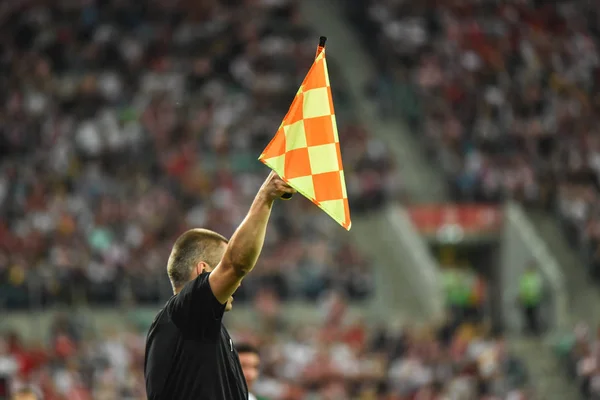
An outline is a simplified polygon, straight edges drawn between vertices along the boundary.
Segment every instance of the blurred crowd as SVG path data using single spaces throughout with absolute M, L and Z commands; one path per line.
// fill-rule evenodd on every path
M 596 1 L 574 0 L 551 2 L 540 0 L 498 1 L 406 1 L 373 0 L 355 3 L 349 15 L 357 24 L 361 24 L 381 67 L 381 76 L 373 82 L 372 92 L 380 103 L 383 115 L 389 115 L 399 109 L 403 111 L 412 129 L 427 147 L 430 156 L 439 161 L 452 184 L 456 199 L 468 201 L 494 201 L 514 199 L 530 205 L 547 207 L 557 213 L 573 241 L 588 259 L 591 272 L 600 278 L 600 203 L 599 199 L 600 147 L 599 117 L 600 113 L 600 60 L 599 56 L 600 22 L 600 3 Z
M 189 227 L 206 227 L 229 236 L 240 222 L 267 171 L 256 159 L 276 130 L 312 61 L 317 42 L 301 21 L 295 0 L 65 1 L 0 1 L 0 307 L 35 307 L 61 303 L 155 302 L 171 295 L 164 267 L 174 239 Z M 366 297 L 373 287 L 367 262 L 342 239 L 340 228 L 299 195 L 276 208 L 260 265 L 238 293 L 241 300 L 269 285 L 283 298 L 316 298 L 327 288 L 343 289 L 352 298 Z M 330 67 L 337 110 L 351 209 L 356 214 L 379 206 L 400 192 L 398 173 L 384 146 L 344 114 L 348 102 L 332 61 Z
M 563 361 L 563 364 L 568 373 L 577 381 L 583 398 L 588 399 L 596 399 L 600 397 L 600 367 L 599 362 L 600 352 L 600 327 L 594 332 L 587 324 L 581 323 L 575 327 L 571 334 L 564 337 L 556 344 L 556 351 Z
M 254 343 L 260 350 L 261 362 L 260 377 L 252 387 L 255 394 L 274 400 L 344 400 L 348 399 L 367 400 L 377 399 L 394 400 L 524 400 L 533 398 L 527 384 L 528 378 L 523 363 L 508 351 L 503 336 L 492 335 L 485 324 L 459 323 L 449 319 L 437 325 L 406 328 L 390 326 L 368 326 L 364 321 L 348 312 L 346 299 L 331 292 L 319 306 L 320 323 L 299 325 L 294 318 L 275 313 L 261 315 L 259 328 L 233 329 L 234 343 Z M 31 386 L 45 394 L 45 400 L 114 400 L 140 400 L 145 398 L 143 376 L 144 334 L 135 329 L 95 334 L 72 315 L 57 317 L 49 344 L 42 345 L 23 344 L 16 335 L 7 335 L 0 345 L 0 376 L 9 376 L 15 388 Z

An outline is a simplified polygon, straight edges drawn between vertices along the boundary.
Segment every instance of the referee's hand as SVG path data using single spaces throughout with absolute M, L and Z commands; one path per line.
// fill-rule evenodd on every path
M 293 195 L 297 191 L 289 185 L 282 179 L 278 175 L 278 174 L 272 171 L 267 178 L 261 187 L 258 194 L 263 196 L 270 201 L 273 201 L 285 195 Z

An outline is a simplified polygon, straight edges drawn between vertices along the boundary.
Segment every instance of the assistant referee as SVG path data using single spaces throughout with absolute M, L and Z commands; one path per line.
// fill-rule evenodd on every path
M 229 241 L 217 233 L 203 229 L 194 229 L 186 232 L 178 238 L 173 247 L 168 262 L 167 271 L 175 294 L 156 316 L 147 336 L 144 369 L 148 400 L 248 400 L 248 392 L 237 352 L 229 335 L 222 323 L 223 313 L 231 309 L 234 293 L 240 285 L 242 280 L 255 266 L 263 245 L 269 217 L 275 200 L 285 194 L 292 194 L 296 191 L 288 185 L 273 171 L 267 178 L 258 192 L 247 215 Z

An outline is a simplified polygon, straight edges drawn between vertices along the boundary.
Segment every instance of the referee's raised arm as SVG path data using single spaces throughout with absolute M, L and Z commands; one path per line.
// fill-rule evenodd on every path
M 283 195 L 295 193 L 294 189 L 288 185 L 275 173 L 271 172 L 259 190 L 253 202 L 247 215 L 231 238 L 221 261 L 209 276 L 209 283 L 214 295 L 220 303 L 225 304 L 237 289 L 243 279 L 254 267 L 262 250 L 269 218 L 274 201 Z

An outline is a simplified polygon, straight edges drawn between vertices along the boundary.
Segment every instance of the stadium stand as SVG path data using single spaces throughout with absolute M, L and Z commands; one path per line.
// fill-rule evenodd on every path
M 86 303 L 91 305 L 156 304 L 170 296 L 164 263 L 175 237 L 189 227 L 202 226 L 230 235 L 245 211 L 265 169 L 255 160 L 280 121 L 314 53 L 315 41 L 303 25 L 293 0 L 156 1 L 152 2 L 101 1 L 97 2 L 0 2 L 0 311 Z M 285 213 L 276 212 L 259 268 L 245 281 L 235 301 L 256 301 L 258 311 L 277 310 L 279 302 L 290 299 L 323 300 L 314 305 L 323 313 L 320 325 L 298 327 L 286 315 L 263 316 L 268 322 L 259 331 L 235 331 L 235 339 L 256 342 L 261 349 L 264 369 L 255 391 L 276 400 L 316 398 L 330 399 L 479 398 L 527 398 L 527 374 L 520 360 L 507 352 L 503 336 L 492 334 L 486 323 L 459 317 L 433 326 L 374 329 L 346 314 L 347 300 L 364 299 L 373 289 L 368 261 L 338 234 L 340 228 L 299 197 L 287 204 Z M 86 399 L 144 399 L 143 370 L 144 330 L 97 332 L 70 314 L 56 318 L 49 343 L 23 343 L 18 332 L 0 338 L 0 380 L 9 377 L 17 387 L 30 384 L 44 393 L 44 400 Z M 383 145 L 352 118 L 343 90 L 334 94 L 342 131 L 344 163 L 353 213 L 366 213 L 399 196 L 398 170 Z M 474 308 L 465 297 L 454 308 Z
M 377 46 L 370 46 L 382 69 L 381 78 L 370 88 L 376 95 L 385 115 L 396 106 L 401 109 L 433 158 L 439 160 L 453 187 L 456 200 L 492 202 L 513 199 L 528 205 L 546 207 L 553 210 L 585 257 L 594 276 L 598 276 L 598 161 L 599 137 L 595 127 L 600 103 L 597 93 L 600 82 L 600 67 L 597 45 L 600 8 L 596 2 L 574 1 L 551 3 L 538 1 L 506 2 L 483 1 L 439 4 L 435 2 L 389 2 L 376 0 L 371 2 L 358 2 L 351 13 L 352 20 L 365 27 L 362 31 L 378 38 Z
M 139 303 L 155 302 L 171 295 L 163 266 L 174 238 L 188 227 L 203 226 L 230 235 L 246 209 L 266 170 L 256 160 L 281 120 L 314 54 L 315 41 L 299 21 L 294 2 L 181 2 L 176 6 L 164 0 L 141 5 L 109 1 L 84 5 L 59 2 L 55 4 L 9 2 L 0 7 L 2 21 L 1 69 L 2 100 L 0 136 L 0 304 L 12 308 L 83 302 L 110 304 L 131 299 Z M 316 298 L 327 288 L 340 287 L 355 298 L 364 298 L 371 289 L 369 269 L 364 259 L 341 240 L 336 226 L 317 216 L 314 206 L 299 198 L 275 216 L 260 268 L 239 293 L 239 301 L 267 285 L 276 288 L 282 298 Z M 348 185 L 354 212 L 366 211 L 395 195 L 396 169 L 382 145 L 362 128 L 349 120 L 343 125 L 345 168 L 350 171 Z M 344 92 L 334 93 L 343 120 Z M 347 273 L 337 282 L 335 271 L 343 266 Z
M 277 319 L 277 324 L 265 323 L 261 329 L 252 331 L 240 330 L 235 333 L 235 341 L 254 342 L 260 347 L 263 363 L 261 379 L 255 384 L 255 392 L 273 399 L 389 399 L 426 398 L 469 399 L 473 398 L 500 399 L 512 398 L 526 399 L 527 374 L 522 363 L 506 351 L 505 340 L 500 336 L 492 336 L 485 327 L 468 324 L 454 325 L 448 321 L 440 325 L 397 329 L 383 328 L 373 329 L 346 314 L 346 302 L 342 297 L 331 294 L 320 306 L 323 317 L 320 326 L 297 326 L 283 315 L 271 315 L 268 320 Z M 133 328 L 126 332 L 109 332 L 90 336 L 76 318 L 64 316 L 56 320 L 50 345 L 43 347 L 22 346 L 17 335 L 9 335 L 0 348 L 0 364 L 15 376 L 16 386 L 33 382 L 44 391 L 46 400 L 83 399 L 111 400 L 115 399 L 140 400 L 145 398 L 143 379 L 144 333 Z
M 528 207 L 544 208 L 554 213 L 561 222 L 571 243 L 580 253 L 592 277 L 600 277 L 600 237 L 598 161 L 600 138 L 597 130 L 600 107 L 600 61 L 598 49 L 600 34 L 600 3 L 574 0 L 557 2 L 536 1 L 395 2 L 374 0 L 349 4 L 349 18 L 360 27 L 379 66 L 381 74 L 367 90 L 377 102 L 384 118 L 401 111 L 432 159 L 438 160 L 451 184 L 456 201 L 500 202 L 506 200 L 516 200 Z M 588 332 L 589 328 L 583 326 L 562 342 L 559 350 L 571 375 L 580 383 L 584 398 L 598 396 L 596 341 Z

